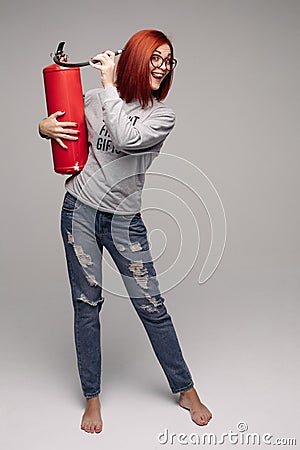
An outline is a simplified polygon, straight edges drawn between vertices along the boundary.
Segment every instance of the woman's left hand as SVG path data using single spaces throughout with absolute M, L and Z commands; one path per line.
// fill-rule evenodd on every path
M 89 61 L 89 64 L 93 67 L 101 71 L 101 77 L 100 77 L 103 87 L 106 88 L 112 86 L 114 86 L 114 79 L 115 57 L 115 53 L 109 50 L 95 56 L 91 59 L 99 61 L 101 63 L 94 63 L 91 61 Z

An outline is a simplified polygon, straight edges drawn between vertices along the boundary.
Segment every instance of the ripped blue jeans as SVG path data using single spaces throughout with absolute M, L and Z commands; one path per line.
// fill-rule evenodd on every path
M 140 213 L 126 216 L 103 212 L 86 205 L 67 192 L 62 206 L 61 217 L 61 231 L 65 249 L 66 257 L 74 310 L 74 333 L 78 368 L 83 393 L 86 398 L 96 397 L 101 392 L 101 369 L 100 312 L 103 306 L 102 287 L 102 260 L 103 246 L 109 252 L 120 273 L 133 306 L 142 322 L 158 360 L 167 378 L 172 393 L 183 392 L 193 387 L 192 377 L 184 360 L 171 318 L 167 311 L 164 298 L 161 296 L 154 266 L 151 257 L 147 236 L 147 231 Z

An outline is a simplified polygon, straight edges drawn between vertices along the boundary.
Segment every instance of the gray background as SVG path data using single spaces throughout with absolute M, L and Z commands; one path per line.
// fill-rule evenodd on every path
M 80 2 L 3 0 L 1 4 L 1 212 L 1 412 L 0 429 L 1 448 L 8 450 L 23 448 L 34 450 L 60 448 L 85 449 L 100 448 L 161 449 L 156 436 L 166 428 L 173 433 L 211 432 L 219 435 L 236 429 L 238 421 L 247 422 L 249 432 L 270 433 L 277 437 L 295 437 L 300 442 L 298 421 L 299 415 L 299 216 L 299 34 L 300 2 L 296 0 L 214 0 L 101 2 L 92 0 Z M 165 152 L 184 157 L 198 166 L 215 185 L 225 208 L 228 230 L 225 252 L 217 271 L 204 285 L 198 285 L 197 280 L 209 241 L 209 229 L 204 210 L 191 203 L 203 235 L 198 262 L 180 284 L 166 294 L 166 301 L 200 395 L 213 412 L 213 420 L 205 430 L 192 423 L 187 412 L 177 406 L 150 347 L 145 334 L 128 300 L 108 293 L 103 311 L 103 345 L 104 363 L 102 405 L 104 429 L 101 435 L 90 436 L 79 429 L 83 405 L 76 368 L 73 341 L 71 301 L 59 228 L 59 212 L 64 191 L 64 177 L 53 173 L 49 143 L 39 139 L 36 132 L 37 122 L 46 114 L 41 69 L 52 62 L 48 56 L 60 40 L 65 40 L 72 59 L 86 59 L 101 50 L 119 48 L 134 32 L 146 28 L 160 28 L 172 37 L 179 62 L 168 104 L 177 112 L 177 126 L 163 148 Z M 84 89 L 97 86 L 99 74 L 87 67 L 83 72 Z M 164 447 L 183 448 L 178 442 Z M 233 448 L 228 442 L 222 448 Z

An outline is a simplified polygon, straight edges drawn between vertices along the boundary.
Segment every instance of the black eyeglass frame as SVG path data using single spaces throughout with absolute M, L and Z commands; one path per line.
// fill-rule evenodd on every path
M 177 59 L 169 57 L 165 58 L 162 58 L 162 56 L 155 54 L 153 54 L 150 59 L 150 61 L 153 67 L 156 68 L 160 68 L 163 64 L 164 62 L 166 68 L 169 72 L 173 71 L 177 65 L 178 62 Z M 162 62 L 158 65 L 154 64 L 152 60 L 154 58 L 159 58 L 161 61 Z M 172 61 L 174 65 L 172 68 L 169 62 L 170 61 Z M 169 65 L 169 69 L 168 67 Z

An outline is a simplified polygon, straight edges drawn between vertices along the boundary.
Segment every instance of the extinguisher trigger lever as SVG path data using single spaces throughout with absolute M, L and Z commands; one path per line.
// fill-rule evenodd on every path
M 64 45 L 65 45 L 65 42 L 60 42 L 58 45 L 56 52 L 57 56 L 59 54 L 62 54 Z
M 65 63 L 68 59 L 68 55 L 66 55 L 63 51 L 65 43 L 64 41 L 63 41 L 59 43 L 57 49 L 55 53 L 52 52 L 50 56 L 53 58 L 54 56 L 55 58 L 55 59 L 59 61 L 64 61 Z

